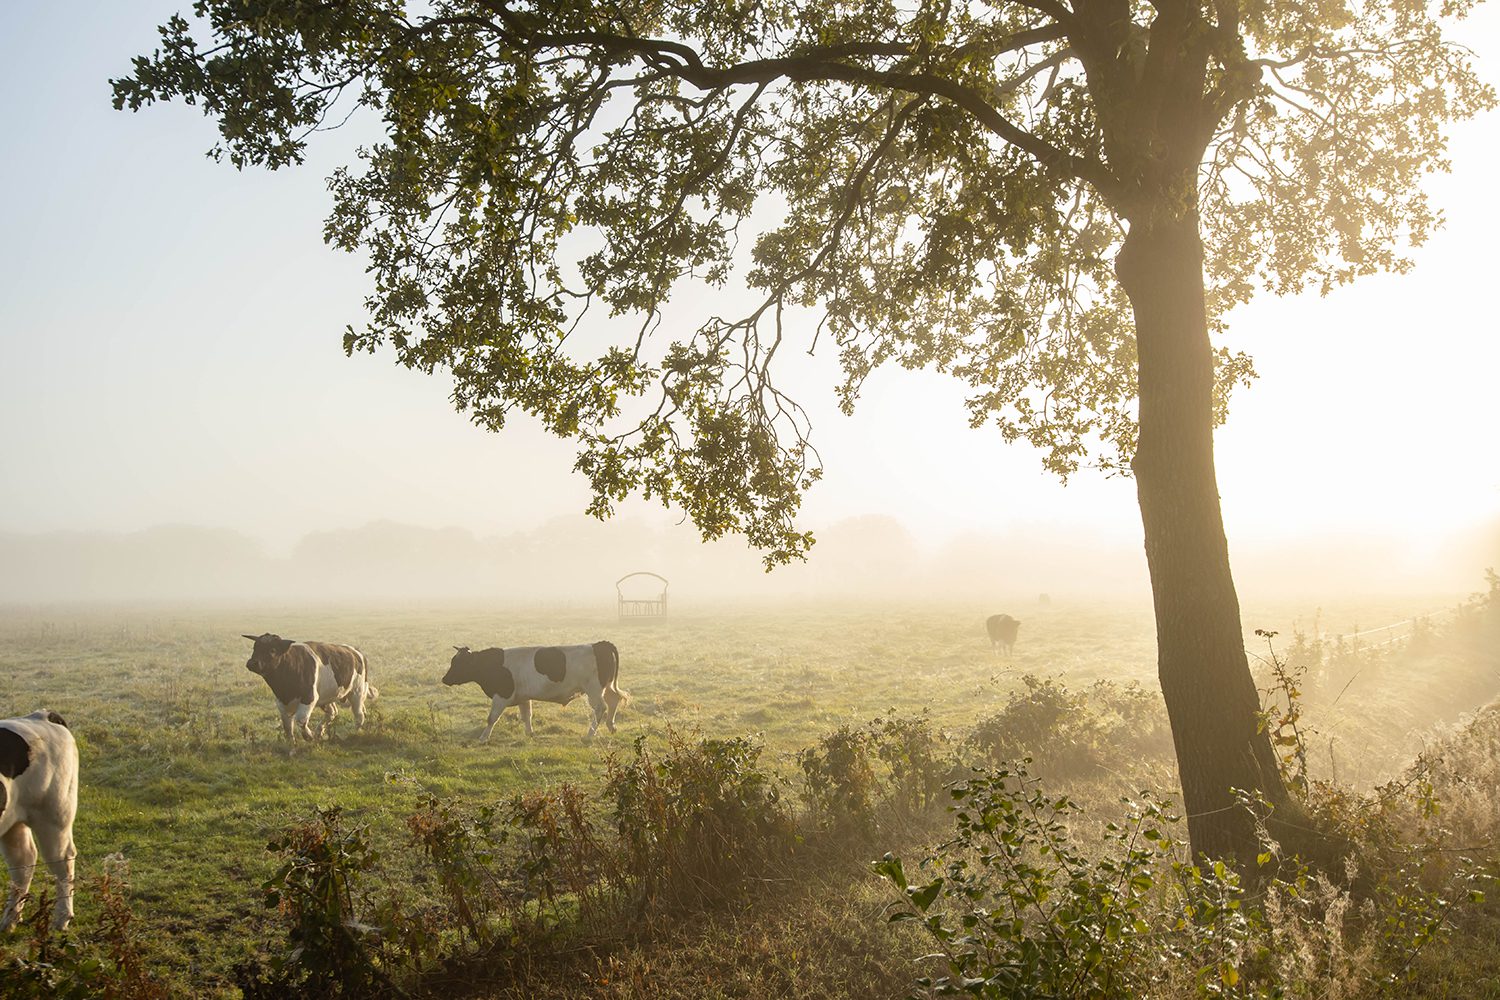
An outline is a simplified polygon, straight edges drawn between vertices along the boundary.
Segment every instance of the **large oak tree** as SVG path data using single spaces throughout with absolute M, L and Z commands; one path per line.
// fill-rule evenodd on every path
M 793 349 L 835 349 L 843 369 L 838 400 L 849 410 L 871 370 L 886 362 L 950 372 L 964 388 L 972 422 L 1039 446 L 1050 469 L 1067 476 L 1087 460 L 1135 475 L 1158 626 L 1160 680 L 1172 723 L 1193 847 L 1218 856 L 1254 852 L 1254 819 L 1231 795 L 1238 788 L 1269 804 L 1273 829 L 1294 812 L 1259 720 L 1220 512 L 1211 440 L 1230 386 L 1251 376 L 1249 360 L 1212 345 L 1226 310 L 1260 290 L 1325 289 L 1379 269 L 1399 269 L 1437 221 L 1421 191 L 1422 175 L 1445 167 L 1444 126 L 1494 103 L 1465 50 L 1445 39 L 1442 19 L 1466 15 L 1471 0 L 999 0 L 965 3 L 948 0 L 441 0 L 409 10 L 401 0 L 203 0 L 161 28 L 161 47 L 113 85 L 117 107 L 177 99 L 199 104 L 219 125 L 218 154 L 239 167 L 296 165 L 317 133 L 361 113 L 380 122 L 382 137 L 332 177 L 328 241 L 369 258 L 368 324 L 345 334 L 348 351 L 391 347 L 403 365 L 453 372 L 456 404 L 491 429 L 519 410 L 579 443 L 577 469 L 591 481 L 598 515 L 634 492 L 680 506 L 708 538 L 741 531 L 774 562 L 800 557 L 812 542 L 794 518 L 819 469 L 804 410 L 779 387 L 777 356 Z M 664 331 L 667 296 L 688 281 L 749 286 L 755 306 Z M 620 319 L 613 345 L 589 352 L 575 331 L 591 306 Z

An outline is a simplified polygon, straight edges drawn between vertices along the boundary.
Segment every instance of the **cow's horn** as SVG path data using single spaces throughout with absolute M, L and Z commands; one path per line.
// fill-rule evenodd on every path
M 254 636 L 246 634 L 242 634 L 242 637 L 248 639 L 252 641 L 258 641 L 259 636 Z

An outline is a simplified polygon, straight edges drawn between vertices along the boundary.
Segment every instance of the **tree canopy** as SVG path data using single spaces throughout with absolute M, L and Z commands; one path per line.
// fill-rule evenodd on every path
M 805 0 L 687 0 L 672 2 L 441 0 L 416 13 L 398 0 L 202 0 L 161 28 L 161 46 L 113 86 L 119 108 L 176 99 L 199 104 L 220 126 L 214 154 L 239 167 L 297 165 L 316 135 L 365 110 L 381 120 L 384 136 L 331 178 L 327 240 L 369 258 L 368 322 L 344 337 L 347 351 L 392 347 L 402 365 L 453 371 L 456 403 L 489 429 L 521 410 L 581 444 L 576 467 L 591 480 L 598 514 L 634 491 L 681 506 L 709 538 L 740 530 L 774 562 L 800 556 L 812 540 L 795 523 L 801 496 L 820 474 L 806 413 L 776 382 L 778 353 L 830 347 L 841 361 L 840 405 L 852 409 L 868 374 L 886 362 L 948 371 L 965 385 L 971 421 L 1041 447 L 1047 467 L 1066 476 L 1086 461 L 1125 469 L 1135 448 L 1135 343 L 1130 308 L 1112 269 L 1128 227 L 1166 212 L 1201 217 L 1209 321 L 1261 290 L 1325 289 L 1378 269 L 1402 269 L 1437 221 L 1418 182 L 1446 164 L 1443 125 L 1494 103 L 1467 50 L 1445 40 L 1440 17 L 1463 17 L 1470 0 L 1337 0 L 1313 4 L 1272 0 L 1030 0 L 984 3 Z M 685 281 L 749 285 L 758 303 L 740 314 L 704 316 L 695 329 L 662 331 L 662 308 Z M 591 308 L 624 318 L 628 331 L 604 351 L 579 350 L 575 330 Z M 1216 351 L 1217 417 L 1231 385 L 1252 375 L 1248 357 Z M 817 324 L 787 318 L 816 308 Z

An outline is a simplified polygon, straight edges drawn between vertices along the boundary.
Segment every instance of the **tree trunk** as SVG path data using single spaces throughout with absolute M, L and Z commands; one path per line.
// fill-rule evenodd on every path
M 1159 676 L 1173 734 L 1193 852 L 1214 857 L 1253 860 L 1258 851 L 1254 815 L 1237 805 L 1232 788 L 1260 795 L 1274 807 L 1288 801 L 1269 739 L 1259 726 L 1259 699 L 1245 653 L 1238 600 L 1230 569 L 1213 457 L 1213 356 L 1206 325 L 1201 244 L 1195 210 L 1180 217 L 1134 221 L 1116 261 L 1116 272 L 1133 306 L 1138 347 L 1139 395 L 1139 444 L 1133 461 L 1157 623 Z

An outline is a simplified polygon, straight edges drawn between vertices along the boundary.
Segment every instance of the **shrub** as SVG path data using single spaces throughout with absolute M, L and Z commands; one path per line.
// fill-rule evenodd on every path
M 23 953 L 0 961 L 0 981 L 6 1000 L 92 998 L 99 1000 L 165 1000 L 169 995 L 165 987 L 147 971 L 132 927 L 134 917 L 127 898 L 128 867 L 118 855 L 105 858 L 102 873 L 89 881 L 87 892 L 97 900 L 102 912 L 96 934 L 88 941 L 74 934 L 57 935 L 51 928 L 52 899 L 46 891 L 42 892 L 35 912 L 23 922 L 25 947 Z
M 875 830 L 877 807 L 883 818 L 897 816 L 908 818 L 923 812 L 942 798 L 943 789 L 962 774 L 947 737 L 924 716 L 901 718 L 891 713 L 860 728 L 843 726 L 796 754 L 814 824 L 843 833 Z
M 1163 803 L 1143 792 L 1121 823 L 1105 825 L 1101 850 L 1082 850 L 1074 831 L 1082 817 L 1069 798 L 1045 794 L 1039 782 L 1017 766 L 977 776 L 953 789 L 955 835 L 921 863 L 922 876 L 910 876 L 899 859 L 888 854 L 873 869 L 896 887 L 904 904 L 890 919 L 918 921 L 938 944 L 944 975 L 917 980 L 924 994 L 1002 998 L 1087 997 L 1096 1000 L 1194 995 L 1252 1000 L 1314 996 L 1328 1000 L 1387 991 L 1398 996 L 1417 955 L 1445 928 L 1448 916 L 1464 899 L 1477 900 L 1488 878 L 1479 867 L 1436 849 L 1419 829 L 1417 847 L 1405 847 L 1397 814 L 1432 807 L 1429 793 L 1416 781 L 1369 799 L 1347 795 L 1342 828 L 1365 832 L 1366 840 L 1402 846 L 1382 859 L 1366 893 L 1355 893 L 1264 840 L 1256 871 L 1245 873 L 1218 861 L 1192 865 L 1175 833 L 1178 821 Z
M 946 798 L 943 793 L 948 786 L 961 777 L 963 772 L 954 756 L 949 737 L 934 726 L 926 715 L 904 718 L 895 716 L 894 710 L 887 716 L 873 720 L 868 727 L 877 756 L 887 769 L 888 775 L 884 791 L 884 803 L 906 813 L 922 812 Z
M 170 993 L 147 969 L 134 928 L 134 915 L 128 900 L 129 865 L 121 854 L 105 857 L 101 873 L 90 881 L 89 890 L 100 907 L 100 922 L 97 938 L 107 955 L 112 973 L 109 981 L 98 994 L 106 1000 L 166 1000 Z
M 282 856 L 282 865 L 262 886 L 262 904 L 279 912 L 287 927 L 287 950 L 272 959 L 268 969 L 253 961 L 236 968 L 238 982 L 247 1000 L 284 996 L 294 992 L 306 996 L 372 996 L 391 991 L 392 985 L 377 964 L 376 953 L 380 939 L 379 928 L 360 922 L 356 912 L 356 887 L 361 877 L 371 871 L 378 860 L 361 827 L 345 828 L 340 807 L 316 810 L 313 819 L 290 828 L 269 844 L 267 849 Z
M 873 868 L 902 892 L 907 906 L 893 915 L 891 920 L 919 920 L 940 946 L 948 974 L 918 982 L 941 996 L 961 993 L 1000 1000 L 1064 997 L 1134 997 L 1147 978 L 1141 970 L 1152 950 L 1143 943 L 1151 928 L 1144 917 L 1167 841 L 1165 810 L 1149 798 L 1124 827 L 1110 826 L 1107 838 L 1119 851 L 1093 860 L 1071 842 L 1067 821 L 1078 809 L 1068 798 L 1044 795 L 1039 783 L 1022 769 L 1003 769 L 973 778 L 952 789 L 956 834 L 921 866 L 935 877 L 917 884 L 910 882 L 900 860 L 889 854 Z
M 609 914 L 610 894 L 618 887 L 620 878 L 615 852 L 597 837 L 593 824 L 586 815 L 586 796 L 575 786 L 565 783 L 553 789 L 516 795 L 507 806 L 507 822 L 518 832 L 519 858 L 514 862 L 519 883 L 519 904 L 510 907 L 510 921 L 515 932 L 537 932 L 561 920 L 563 904 L 572 904 L 581 923 L 597 927 Z
M 31 916 L 23 918 L 21 925 L 24 941 L 22 953 L 0 960 L 0 983 L 4 984 L 6 997 L 24 1000 L 86 1000 L 103 995 L 109 971 L 102 960 L 86 951 L 77 937 L 71 934 L 56 935 L 51 926 L 53 901 L 49 892 L 42 890 Z
M 870 731 L 845 725 L 820 739 L 817 744 L 798 752 L 797 759 L 805 780 L 807 800 L 816 820 L 823 826 L 838 830 L 868 827 L 878 792 L 873 741 Z
M 1170 729 L 1160 697 L 1135 685 L 1123 686 L 1100 680 L 1085 692 L 1073 692 L 1057 680 L 1024 675 L 1022 689 L 1012 693 L 1001 711 L 978 722 L 966 742 L 966 749 L 993 766 L 1029 757 L 1038 771 L 1057 777 L 1092 773 L 1122 761 L 1164 756 L 1171 751 Z
M 611 758 L 604 792 L 621 842 L 621 873 L 640 893 L 643 903 L 659 899 L 682 903 L 719 899 L 734 892 L 737 885 L 772 858 L 790 851 L 796 836 L 792 817 L 782 799 L 782 782 L 760 766 L 761 744 L 745 738 L 689 740 L 671 731 L 664 753 L 647 750 L 645 737 L 637 738 L 629 759 Z
M 452 801 L 428 795 L 420 800 L 418 810 L 407 818 L 407 828 L 414 843 L 429 861 L 438 884 L 443 893 L 449 922 L 474 945 L 484 945 L 492 939 L 491 919 L 500 906 L 500 893 L 493 869 L 500 848 L 506 838 L 506 831 L 498 826 L 495 808 L 486 806 L 469 812 Z

